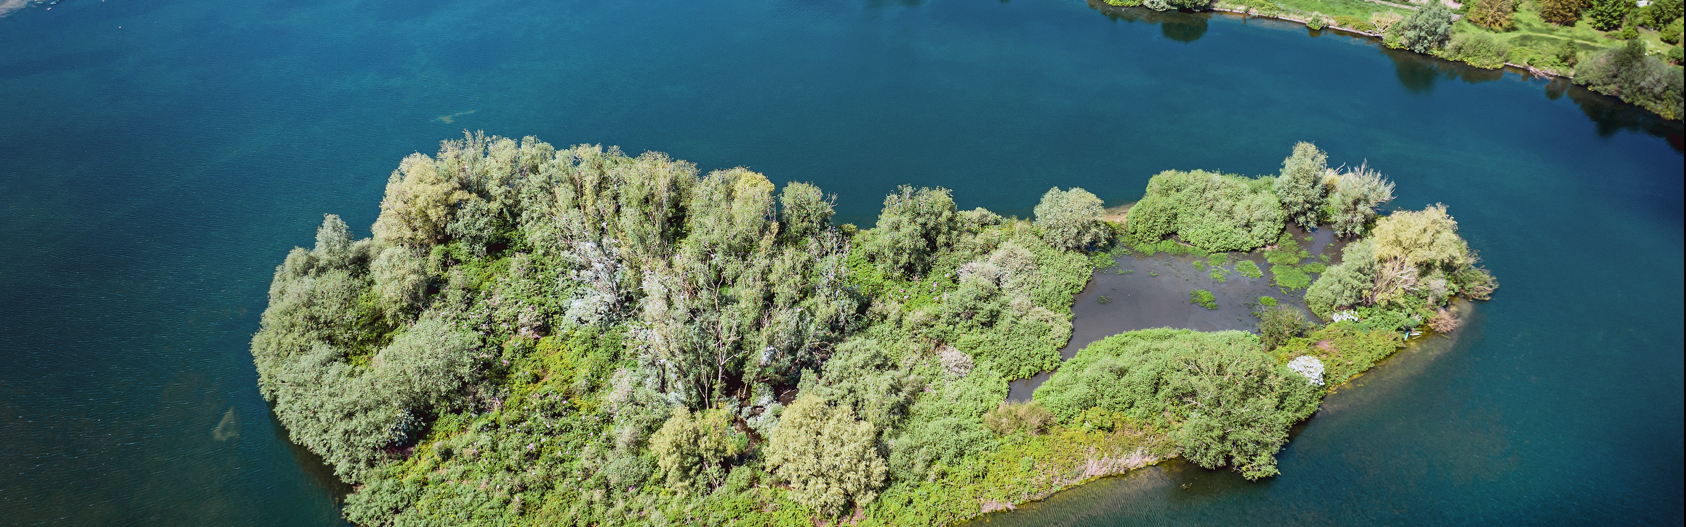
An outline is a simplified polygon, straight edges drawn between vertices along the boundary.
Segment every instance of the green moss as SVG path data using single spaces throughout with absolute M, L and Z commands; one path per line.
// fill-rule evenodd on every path
M 1271 265 L 1271 271 L 1275 285 L 1286 291 L 1307 288 L 1311 283 L 1311 278 L 1296 266 L 1284 264 Z
M 1263 271 L 1253 262 L 1249 260 L 1242 260 L 1236 264 L 1235 268 L 1237 272 L 1248 278 L 1259 278 L 1263 276 Z

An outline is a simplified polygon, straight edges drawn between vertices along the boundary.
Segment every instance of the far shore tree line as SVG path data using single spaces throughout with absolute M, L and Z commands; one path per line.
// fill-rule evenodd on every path
M 1139 6 L 1163 11 L 1221 9 L 1257 15 L 1304 21 L 1311 29 L 1336 28 L 1376 35 L 1386 46 L 1493 69 L 1512 64 L 1567 78 L 1598 93 L 1614 96 L 1676 122 L 1686 117 L 1686 76 L 1681 67 L 1686 55 L 1682 46 L 1683 0 L 1471 0 L 1461 3 L 1448 0 L 1426 0 L 1372 3 L 1360 11 L 1315 0 L 1092 0 L 1110 6 Z
M 370 238 L 357 239 L 339 217 L 327 215 L 311 248 L 294 248 L 276 269 L 262 325 L 251 343 L 263 393 L 293 440 L 317 454 L 353 488 L 344 513 L 356 525 L 643 525 L 692 524 L 805 525 L 842 520 L 881 524 L 947 524 L 1174 456 L 1255 479 L 1273 476 L 1290 426 L 1309 417 L 1330 387 L 1394 352 L 1410 328 L 1454 329 L 1453 298 L 1485 299 L 1494 287 L 1443 206 L 1379 215 L 1394 186 L 1370 167 L 1330 169 L 1325 152 L 1301 142 L 1276 175 L 1253 178 L 1205 171 L 1161 172 L 1121 222 L 1103 221 L 1103 201 L 1083 189 L 1051 189 L 1025 220 L 957 206 L 947 189 L 903 186 L 888 196 L 871 228 L 833 224 L 834 199 L 810 183 L 776 184 L 743 167 L 701 174 L 694 165 L 652 152 L 635 157 L 593 145 L 558 149 L 529 137 L 520 141 L 474 134 L 404 159 L 390 177 Z M 1120 334 L 1083 349 L 1025 403 L 1005 403 L 1009 382 L 1055 368 L 1072 331 L 1071 304 L 1093 271 L 1128 253 L 1217 255 L 1255 251 L 1268 255 L 1272 281 L 1304 292 L 1316 322 L 1286 304 L 1260 310 L 1260 333 L 1160 329 Z M 1353 242 L 1332 266 L 1308 257 L 1285 226 L 1333 229 Z

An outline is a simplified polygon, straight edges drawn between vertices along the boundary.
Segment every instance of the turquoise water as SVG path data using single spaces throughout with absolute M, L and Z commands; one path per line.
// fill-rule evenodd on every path
M 589 142 L 665 151 L 709 169 L 746 165 L 778 181 L 812 181 L 839 195 L 841 220 L 865 222 L 896 183 L 948 186 L 960 204 L 1026 215 L 1048 186 L 1083 186 L 1115 204 L 1135 199 L 1152 173 L 1169 168 L 1216 168 L 1249 174 L 1272 173 L 1295 140 L 1315 140 L 1338 163 L 1368 162 L 1398 181 L 1400 207 L 1445 202 L 1504 286 L 1451 349 L 1404 355 L 1366 385 L 1333 397 L 1282 455 L 1282 477 L 1250 485 L 1227 473 L 1173 466 L 1107 481 L 993 523 L 1681 523 L 1683 491 L 1683 194 L 1680 126 L 1649 122 L 1607 99 L 1510 74 L 1474 72 L 1283 24 L 1196 15 L 1111 19 L 1074 0 L 891 2 L 352 2 L 72 0 L 0 17 L 0 387 L 0 524 L 317 525 L 338 523 L 337 484 L 277 429 L 257 391 L 248 346 L 273 268 L 290 246 L 309 244 L 322 212 L 339 213 L 366 234 L 389 172 L 401 157 L 468 129 L 566 144 Z

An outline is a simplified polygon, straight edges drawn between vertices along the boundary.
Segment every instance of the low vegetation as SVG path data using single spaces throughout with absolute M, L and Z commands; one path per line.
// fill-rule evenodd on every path
M 806 525 L 843 520 L 865 524 L 946 524 L 1042 497 L 1063 488 L 1179 455 L 1208 468 L 1230 467 L 1251 480 L 1272 476 L 1289 427 L 1313 413 L 1324 391 L 1393 352 L 1408 327 L 1456 328 L 1452 297 L 1486 298 L 1494 286 L 1442 206 L 1375 217 L 1376 195 L 1337 204 L 1345 175 L 1326 168 L 1326 154 L 1302 143 L 1277 177 L 1249 178 L 1202 171 L 1161 173 L 1122 224 L 1101 221 L 1101 201 L 1082 189 L 1049 190 L 1031 220 L 1007 219 L 983 209 L 959 210 L 946 189 L 903 187 L 888 196 L 872 229 L 832 224 L 833 199 L 809 183 L 776 184 L 743 168 L 699 174 L 694 166 L 653 152 L 634 157 L 592 145 L 558 149 L 542 142 L 471 135 L 404 159 L 392 175 L 370 238 L 356 239 L 339 217 L 326 216 L 312 248 L 295 248 L 276 269 L 262 325 L 251 343 L 263 393 L 293 440 L 316 453 L 355 490 L 345 501 L 345 517 L 359 525 L 472 524 L 620 525 L 675 524 Z M 1351 312 L 1351 320 L 1322 327 L 1285 303 L 1261 312 L 1261 334 L 1154 329 L 1111 337 L 1081 351 L 1025 403 L 1005 403 L 1009 382 L 1055 368 L 1071 335 L 1071 304 L 1095 268 L 1130 250 L 1194 255 L 1221 278 L 1231 261 L 1243 276 L 1262 277 L 1264 270 L 1234 252 L 1261 251 L 1278 283 L 1321 273 L 1305 296 L 1319 317 Z M 1284 227 L 1289 220 L 1326 228 L 1339 215 L 1355 238 L 1338 265 L 1324 269 Z M 1392 190 L 1378 174 L 1362 172 L 1365 185 Z M 1216 308 L 1212 292 L 1194 291 L 1193 302 Z

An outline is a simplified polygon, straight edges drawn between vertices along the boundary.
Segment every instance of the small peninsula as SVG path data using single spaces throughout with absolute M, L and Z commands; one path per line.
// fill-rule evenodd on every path
M 293 441 L 319 455 L 352 488 L 343 513 L 357 525 L 943 525 L 1045 497 L 1060 489 L 1178 457 L 1210 469 L 1231 469 L 1250 480 L 1273 477 L 1291 426 L 1312 416 L 1327 392 L 1392 354 L 1411 338 L 1456 330 L 1456 302 L 1487 299 L 1496 287 L 1443 205 L 1381 214 L 1394 185 L 1368 166 L 1329 168 L 1326 153 L 1307 143 L 1296 144 L 1277 175 L 1250 177 L 1197 170 L 1158 173 L 1138 203 L 1110 210 L 1084 189 L 1050 189 L 1027 220 L 958 207 L 946 189 L 904 186 L 888 196 L 871 228 L 833 224 L 834 199 L 809 183 L 776 184 L 744 167 L 701 174 L 694 165 L 655 152 L 633 157 L 597 145 L 557 149 L 544 142 L 471 135 L 403 159 L 388 182 L 371 238 L 357 239 L 337 216 L 326 215 L 312 248 L 294 248 L 277 268 L 252 350 L 262 392 Z M 1162 328 L 1120 332 L 1061 360 L 1073 332 L 1073 301 L 1098 270 L 1114 269 L 1125 258 L 1188 258 L 1219 282 L 1231 274 L 1268 282 L 1280 296 L 1236 299 L 1194 289 L 1176 305 L 1248 304 L 1258 332 Z M 1302 244 L 1305 231 L 1333 232 L 1341 250 L 1311 255 Z M 1009 383 L 1051 372 L 1029 400 L 1008 401 Z

